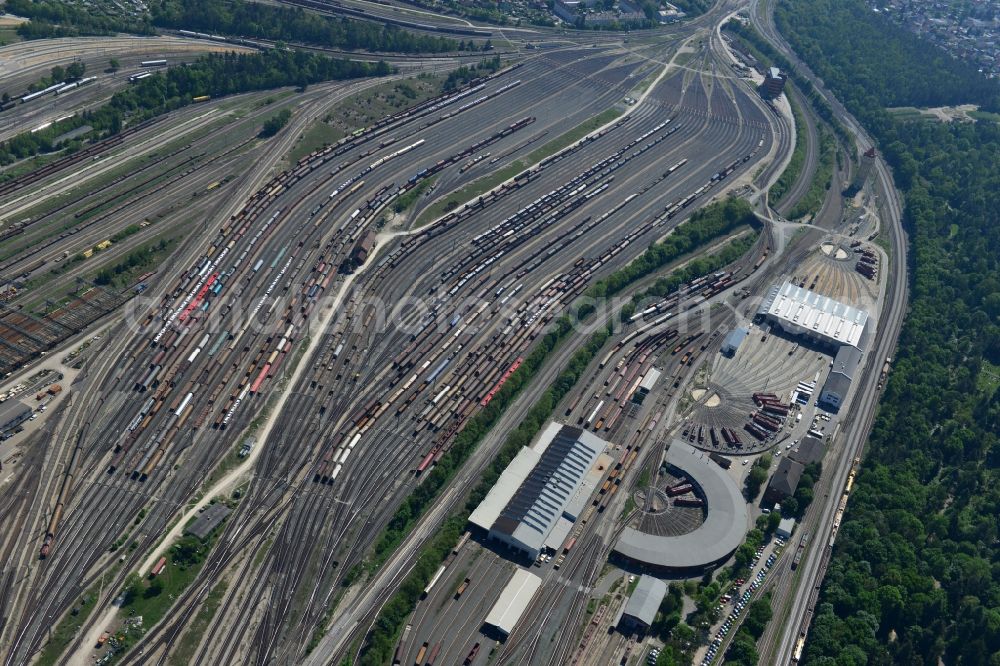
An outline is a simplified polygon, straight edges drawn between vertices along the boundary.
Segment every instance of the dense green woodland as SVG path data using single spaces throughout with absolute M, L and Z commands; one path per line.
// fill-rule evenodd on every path
M 419 35 L 391 26 L 353 19 L 329 17 L 295 8 L 268 5 L 242 0 L 156 0 L 150 3 L 149 15 L 133 18 L 123 15 L 104 15 L 88 10 L 79 4 L 57 0 L 6 0 L 6 11 L 32 20 L 18 27 L 18 32 L 25 40 L 84 35 L 103 35 L 118 32 L 153 34 L 156 27 L 188 30 L 243 37 L 310 44 L 341 49 L 407 53 L 452 51 L 466 46 L 464 42 L 428 35 Z
M 318 82 L 389 74 L 391 68 L 383 62 L 375 64 L 331 58 L 305 52 L 270 51 L 257 54 L 210 54 L 189 65 L 169 68 L 116 93 L 109 102 L 97 109 L 54 124 L 45 130 L 33 133 L 24 132 L 0 144 L 0 165 L 56 149 L 58 136 L 78 127 L 89 124 L 99 136 L 115 134 L 127 123 L 149 118 L 191 103 L 193 97 L 204 95 L 215 97 L 238 93 L 276 88 L 289 85 L 304 86 Z M 81 144 L 77 142 L 68 146 L 71 150 Z
M 434 36 L 419 35 L 388 25 L 381 25 L 371 22 L 325 16 L 298 8 L 275 6 L 237 0 L 158 0 L 150 4 L 153 24 L 160 27 L 292 42 L 299 42 L 337 48 L 406 53 L 451 51 L 458 49 L 459 43 L 453 40 Z
M 910 241 L 911 304 L 892 372 L 822 590 L 806 650 L 807 664 L 904 664 L 908 666 L 946 664 L 1000 664 L 1000 391 L 997 387 L 1000 361 L 1000 254 L 1000 126 L 994 123 L 950 124 L 893 121 L 884 107 L 976 103 L 995 109 L 999 95 L 996 85 L 869 11 L 861 0 L 780 0 L 776 16 L 780 30 L 814 70 L 878 140 L 906 200 L 905 221 Z

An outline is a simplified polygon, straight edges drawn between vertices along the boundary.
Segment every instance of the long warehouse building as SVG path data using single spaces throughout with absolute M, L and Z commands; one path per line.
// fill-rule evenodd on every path
M 488 537 L 531 559 L 536 559 L 546 548 L 553 550 L 560 545 L 600 479 L 600 465 L 595 465 L 606 449 L 606 443 L 593 434 L 575 427 L 550 422 L 534 446 L 523 448 L 503 472 L 497 482 L 470 517 L 470 523 L 488 533 Z
M 541 579 L 536 575 L 524 569 L 518 568 L 502 592 L 485 620 L 485 624 L 499 634 L 500 639 L 504 639 L 512 633 L 517 623 L 530 604 L 541 585 Z
M 779 285 L 773 285 L 758 309 L 758 315 L 762 316 L 790 334 L 803 336 L 824 345 L 835 348 L 848 345 L 863 351 L 867 342 L 866 327 L 869 316 L 867 312 L 839 302 L 798 286 L 789 281 Z

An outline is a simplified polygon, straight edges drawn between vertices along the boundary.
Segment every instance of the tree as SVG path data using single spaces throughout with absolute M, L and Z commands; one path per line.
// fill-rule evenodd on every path
M 126 606 L 131 604 L 142 596 L 144 592 L 142 581 L 138 574 L 132 572 L 126 580 L 126 583 L 122 593 L 122 605 Z
M 69 79 L 78 79 L 82 78 L 86 70 L 85 64 L 81 61 L 75 61 L 67 66 L 65 72 L 65 76 Z
M 65 71 L 62 67 L 57 65 L 52 67 L 50 71 L 50 75 L 53 83 L 59 82 L 64 80 L 65 75 Z
M 770 620 L 772 616 L 772 610 L 770 602 L 770 594 L 751 603 L 747 611 L 747 615 L 744 621 L 744 626 L 754 638 L 758 639 L 762 636 L 767 624 Z
M 118 59 L 114 58 L 109 58 L 109 65 L 108 70 L 111 72 L 117 72 L 120 68 L 120 63 Z
M 755 666 L 758 662 L 759 656 L 756 647 L 755 641 L 749 633 L 741 629 L 736 635 L 727 652 L 726 663 L 733 664 L 740 666 Z

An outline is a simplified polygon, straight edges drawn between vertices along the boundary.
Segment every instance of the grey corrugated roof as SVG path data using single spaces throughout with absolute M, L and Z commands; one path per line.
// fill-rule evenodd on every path
M 616 552 L 633 560 L 660 567 L 679 568 L 694 568 L 717 562 L 729 556 L 742 542 L 748 528 L 746 503 L 734 480 L 703 452 L 678 439 L 673 439 L 665 459 L 667 464 L 681 470 L 704 494 L 707 506 L 706 521 L 693 532 L 678 536 L 655 536 L 630 528 L 624 530 L 614 548 Z
M 800 441 L 797 448 L 792 451 L 789 455 L 790 458 L 804 465 L 807 465 L 821 460 L 825 454 L 825 446 L 821 440 L 811 436 L 807 436 Z
M 536 575 L 526 570 L 518 568 L 496 602 L 485 620 L 486 624 L 495 627 L 507 635 L 511 633 L 541 585 L 541 579 Z
M 530 550 L 540 550 L 597 459 L 606 447 L 606 443 L 590 432 L 557 423 L 549 423 L 534 446 L 523 448 L 502 474 L 498 481 L 470 517 L 470 522 L 487 530 L 496 537 L 508 538 Z
M 806 332 L 831 344 L 839 344 L 863 347 L 863 336 L 869 316 L 867 312 L 800 287 L 790 282 L 772 286 L 757 312 L 767 316 L 786 328 L 801 332 Z
M 772 489 L 786 496 L 793 495 L 795 491 L 804 468 L 802 464 L 786 457 L 782 458 L 768 485 L 768 489 Z
M 736 350 L 749 333 L 748 329 L 740 327 L 732 330 L 726 337 L 723 343 L 723 349 L 729 349 Z
M 647 575 L 642 575 L 635 590 L 628 600 L 624 610 L 624 614 L 640 620 L 647 626 L 651 625 L 654 621 L 660 605 L 667 591 L 667 586 L 664 581 Z
M 588 471 L 604 448 L 604 442 L 588 432 L 572 426 L 563 426 L 555 434 L 542 453 L 538 461 L 507 503 L 492 527 L 492 531 L 508 535 L 530 548 L 539 549 L 543 546 L 546 538 Z
M 0 404 L 0 426 L 4 426 L 8 423 L 13 421 L 24 414 L 32 412 L 32 408 L 19 400 L 9 399 Z
M 219 525 L 226 516 L 230 513 L 230 509 L 225 505 L 220 503 L 216 503 L 209 506 L 206 510 L 202 512 L 191 526 L 186 531 L 191 534 L 203 539 L 214 529 Z
M 862 352 L 858 349 L 852 346 L 844 345 L 838 351 L 835 357 L 830 375 L 840 374 L 852 381 L 862 358 Z

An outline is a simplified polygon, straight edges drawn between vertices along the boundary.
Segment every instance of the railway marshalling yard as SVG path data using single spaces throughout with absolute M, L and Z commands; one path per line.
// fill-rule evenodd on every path
M 459 503 L 501 444 L 599 320 L 616 322 L 615 330 L 550 416 L 606 440 L 608 468 L 571 530 L 572 547 L 537 565 L 511 556 L 480 534 L 464 539 L 396 641 L 403 663 L 414 663 L 425 645 L 444 663 L 481 663 L 602 663 L 639 658 L 643 649 L 635 637 L 608 631 L 623 600 L 625 562 L 604 566 L 624 529 L 631 525 L 679 536 L 699 530 L 713 499 L 697 496 L 685 510 L 665 492 L 686 478 L 664 464 L 665 444 L 676 438 L 732 458 L 727 482 L 739 486 L 757 453 L 781 449 L 811 426 L 833 435 L 837 421 L 813 420 L 813 403 L 766 438 L 714 442 L 716 430 L 743 428 L 755 392 L 787 397 L 800 381 L 823 383 L 832 355 L 772 329 L 756 317 L 756 307 L 771 285 L 789 280 L 878 315 L 884 284 L 854 272 L 852 239 L 839 220 L 818 220 L 799 236 L 768 214 L 718 240 L 706 255 L 742 238 L 747 252 L 671 296 L 647 297 L 629 322 L 617 316 L 627 297 L 698 258 L 688 255 L 633 285 L 569 333 L 455 476 L 436 507 L 378 571 L 365 567 L 369 552 L 402 500 L 426 479 L 461 433 L 552 327 L 599 280 L 621 269 L 706 204 L 740 194 L 757 204 L 793 149 L 790 122 L 731 72 L 721 39 L 695 22 L 685 33 L 630 44 L 603 39 L 511 54 L 500 71 L 370 122 L 307 155 L 309 130 L 353 103 L 355 111 L 386 100 L 364 96 L 387 82 L 374 79 L 239 95 L 188 106 L 0 184 L 0 274 L 3 392 L 43 411 L 3 444 L 0 637 L 6 664 L 62 657 L 72 664 L 112 657 L 122 663 L 300 663 L 337 663 L 357 647 L 445 511 Z M 107 97 L 140 59 L 209 50 L 204 42 L 166 38 L 164 43 L 113 41 L 98 51 L 71 39 L 39 54 L 21 45 L 0 50 L 0 62 L 47 68 L 82 56 L 96 63 L 118 56 L 125 72 L 10 121 L 0 115 L 0 132 L 15 132 Z M 484 620 L 516 566 L 540 575 L 543 587 L 505 642 L 484 630 Z M 208 503 L 225 504 L 230 513 L 203 541 L 189 564 L 172 545 Z M 290 124 L 269 140 L 257 136 L 263 122 L 283 107 L 293 111 Z M 147 574 L 163 555 L 169 603 L 157 598 Z M 751 331 L 732 359 L 719 354 L 725 336 L 738 325 Z M 640 403 L 632 400 L 636 385 L 655 368 L 660 376 Z M 425 67 L 440 74 L 455 64 L 440 60 Z M 35 396 L 56 382 L 63 388 L 55 397 Z M 136 600 L 133 573 L 147 578 Z M 736 530 L 742 538 L 759 507 Z

